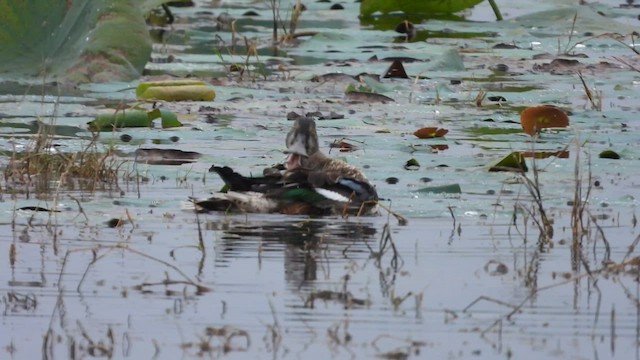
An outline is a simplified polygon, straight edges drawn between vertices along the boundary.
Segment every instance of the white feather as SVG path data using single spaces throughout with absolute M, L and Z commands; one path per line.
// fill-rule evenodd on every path
M 226 193 L 216 193 L 211 197 L 219 199 L 224 199 L 233 202 L 241 211 L 250 212 L 256 212 L 267 213 L 276 211 L 278 204 L 274 201 L 265 197 L 264 194 L 256 192 L 238 192 L 230 191 Z
M 336 192 L 328 190 L 321 188 L 315 188 L 314 190 L 319 194 L 330 200 L 341 202 L 348 202 L 351 200 L 350 199 Z

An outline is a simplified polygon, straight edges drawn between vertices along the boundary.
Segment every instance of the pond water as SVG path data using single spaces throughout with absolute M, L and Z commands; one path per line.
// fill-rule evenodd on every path
M 416 25 L 420 39 L 407 43 L 382 24 L 360 24 L 357 3 L 344 3 L 345 10 L 330 11 L 327 2 L 308 3 L 297 30 L 318 33 L 281 47 L 275 57 L 269 42 L 272 11 L 263 3 L 240 1 L 231 3 L 196 2 L 196 7 L 175 9 L 176 23 L 162 30 L 146 72 L 150 75 L 197 76 L 211 82 L 218 93 L 215 102 L 161 103 L 162 108 L 176 112 L 185 126 L 177 129 L 142 128 L 100 133 L 98 147 L 115 149 L 121 173 L 117 186 L 90 193 L 56 180 L 49 194 L 24 193 L 8 174 L 0 183 L 0 302 L 3 306 L 0 334 L 1 358 L 244 358 L 279 359 L 294 358 L 605 359 L 640 359 L 640 298 L 637 214 L 640 147 L 637 96 L 639 58 L 628 46 L 631 38 L 593 37 L 615 30 L 624 36 L 637 27 L 638 8 L 621 8 L 616 0 L 571 9 L 558 2 L 499 4 L 508 20 L 496 24 L 485 2 L 465 14 L 470 21 L 430 20 Z M 334 119 L 316 121 L 323 151 L 363 168 L 383 199 L 382 204 L 409 220 L 404 226 L 382 208 L 379 216 L 312 219 L 300 216 L 253 214 L 193 213 L 183 204 L 190 196 L 205 197 L 223 184 L 209 169 L 211 164 L 232 166 L 246 175 L 283 161 L 284 135 L 291 126 L 288 112 L 344 115 Z M 97 112 L 135 102 L 135 83 L 88 84 L 59 96 L 54 86 L 44 87 L 25 81 L 0 86 L 0 162 L 5 173 L 14 153 L 24 152 L 33 142 L 38 118 L 52 125 L 56 152 L 69 154 L 85 148 L 91 137 L 85 125 Z M 369 61 L 400 55 L 420 60 L 403 64 L 411 79 L 383 79 L 365 84 L 396 100 L 391 103 L 353 103 L 343 99 L 349 80 L 311 81 L 312 77 L 329 73 L 385 74 L 389 61 Z M 520 129 L 519 114 L 523 107 L 551 103 L 570 112 L 570 128 L 544 132 L 535 142 Z M 527 159 L 527 178 L 535 182 L 534 167 L 539 169 L 537 185 L 528 187 L 521 174 L 488 171 L 490 165 L 514 151 L 567 152 L 567 156 Z M 134 161 L 138 148 L 193 150 L 202 156 L 179 165 Z M 412 132 L 427 125 L 450 130 L 444 138 L 420 140 Z M 551 242 L 539 238 L 542 207 L 555 231 Z M 577 70 L 602 104 L 598 110 L 587 100 Z M 237 20 L 235 35 L 216 20 L 222 12 Z M 351 153 L 329 148 L 331 142 L 344 140 L 359 148 Z M 587 202 L 581 215 L 575 213 L 576 188 Z M 244 74 L 227 71 L 232 63 L 250 64 Z M 247 58 L 244 37 L 254 44 L 259 55 Z M 615 150 L 622 158 L 615 160 L 598 157 L 602 150 Z M 584 221 L 583 236 L 574 236 L 576 217 Z M 555 57 L 579 60 L 554 68 Z M 540 188 L 541 207 L 528 190 Z M 420 163 L 415 171 L 404 167 L 410 158 Z M 487 96 L 478 106 L 475 98 L 482 90 Z M 518 45 L 512 50 L 494 46 L 500 43 Z M 34 206 L 58 211 L 32 211 Z M 232 51 L 233 38 L 242 39 Z M 257 17 L 242 16 L 251 9 Z M 124 224 L 112 228 L 114 218 Z

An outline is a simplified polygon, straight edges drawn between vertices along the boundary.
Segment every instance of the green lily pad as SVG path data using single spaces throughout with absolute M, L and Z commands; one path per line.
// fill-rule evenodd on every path
M 115 128 L 132 127 L 149 127 L 151 124 L 147 112 L 135 110 L 130 111 L 124 111 L 111 114 L 100 114 L 92 121 L 88 123 L 89 129 L 93 131 L 107 131 Z
M 203 85 L 181 85 L 179 86 L 154 86 L 147 88 L 139 98 L 147 100 L 181 101 L 213 101 L 215 98 L 215 90 L 209 86 Z
M 120 111 L 108 114 L 100 114 L 92 121 L 88 123 L 89 129 L 93 131 L 109 131 L 115 128 L 150 127 L 152 125 L 152 121 L 157 118 L 161 118 L 163 128 L 168 128 L 179 127 L 183 125 L 177 120 L 176 114 L 169 111 L 156 109 L 149 112 L 137 110 L 132 110 Z
M 172 80 L 156 81 L 142 82 L 137 86 L 136 91 L 136 98 L 146 98 L 142 96 L 149 88 L 154 87 L 182 86 L 191 85 L 206 85 L 205 82 L 198 80 L 190 80 L 187 79 L 183 80 Z
M 471 7 L 483 1 L 481 0 L 451 0 L 447 1 L 437 0 L 424 0 L 420 1 L 412 0 L 362 0 L 360 8 L 360 12 L 361 16 L 370 16 L 377 11 L 386 14 L 392 12 L 401 11 L 406 14 L 429 13 L 454 13 Z
M 438 186 L 427 187 L 417 190 L 417 192 L 422 193 L 446 194 L 458 194 L 462 192 L 461 189 L 460 185 L 456 183 L 453 184 Z
M 75 82 L 131 80 L 139 77 L 151 54 L 151 39 L 142 14 L 167 1 L 159 0 L 136 1 L 132 0 L 85 0 L 71 1 L 49 0 L 26 0 L 22 1 L 0 0 L 0 71 L 5 77 L 42 76 Z
M 620 159 L 620 155 L 616 152 L 612 150 L 604 150 L 599 154 L 599 158 L 613 159 L 617 160 Z
M 528 170 L 526 163 L 525 158 L 522 153 L 516 151 L 511 153 L 490 167 L 489 170 L 491 172 L 510 171 L 515 172 L 527 172 Z
M 404 167 L 406 170 L 410 170 L 414 171 L 419 169 L 420 168 L 420 164 L 419 163 L 415 158 L 411 158 L 411 159 L 407 161 Z
M 182 127 L 183 125 L 178 119 L 176 114 L 170 111 L 164 110 L 155 109 L 147 113 L 148 117 L 150 121 L 159 118 L 161 119 L 161 125 L 163 129 L 169 128 Z

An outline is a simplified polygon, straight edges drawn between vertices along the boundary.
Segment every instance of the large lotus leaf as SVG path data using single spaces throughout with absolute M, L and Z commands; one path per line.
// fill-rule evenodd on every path
M 612 16 L 606 16 L 601 13 L 599 8 L 593 8 L 589 6 L 579 5 L 581 6 L 572 6 L 537 12 L 519 17 L 513 20 L 513 22 L 530 30 L 532 34 L 550 36 L 557 36 L 553 34 L 567 32 L 569 28 L 573 33 L 580 34 L 590 32 L 598 34 L 615 32 L 621 34 L 630 34 L 636 30 L 636 27 L 625 24 L 615 20 Z
M 454 13 L 471 7 L 483 1 L 481 0 L 362 0 L 359 13 L 363 16 L 370 16 L 377 11 L 385 14 L 397 11 L 401 11 L 407 14 L 421 14 L 444 13 Z
M 74 82 L 131 80 L 139 76 L 149 58 L 151 50 L 151 40 L 144 21 L 143 11 L 162 4 L 162 0 L 137 1 L 133 0 L 20 0 L 0 0 L 0 76 L 7 78 L 20 77 L 24 75 L 54 77 L 60 80 L 69 80 Z

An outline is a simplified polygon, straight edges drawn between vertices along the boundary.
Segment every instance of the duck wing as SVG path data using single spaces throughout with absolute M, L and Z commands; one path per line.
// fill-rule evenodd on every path
M 228 190 L 236 192 L 253 192 L 264 193 L 272 189 L 277 188 L 282 186 L 282 176 L 278 173 L 273 173 L 269 176 L 255 177 L 246 177 L 236 172 L 228 166 L 221 167 L 213 165 L 208 171 L 217 173 L 225 183 L 228 188 Z
M 378 200 L 378 196 L 375 187 L 365 179 L 345 176 L 341 173 L 336 173 L 321 171 L 308 173 L 308 181 L 310 185 L 314 187 L 316 191 L 320 193 L 324 196 L 336 201 L 361 203 L 364 202 L 374 202 Z

